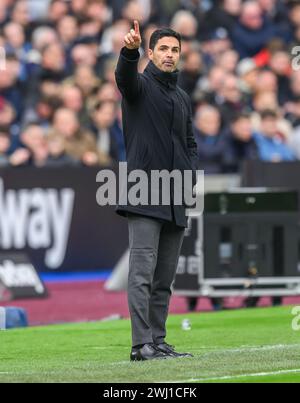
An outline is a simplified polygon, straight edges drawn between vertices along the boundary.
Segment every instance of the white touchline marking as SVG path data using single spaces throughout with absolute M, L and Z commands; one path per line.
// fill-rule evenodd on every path
M 208 378 L 201 378 L 195 379 L 183 380 L 172 382 L 173 381 L 168 381 L 168 383 L 185 383 L 211 381 L 216 381 L 229 380 L 246 378 L 251 377 L 257 377 L 270 376 L 275 375 L 275 376 L 279 375 L 295 373 L 300 373 L 300 369 L 293 369 L 289 370 L 285 370 L 269 372 L 255 373 L 246 374 L 240 375 L 224 376 L 220 377 Z
M 217 349 L 212 352 L 225 353 L 235 353 L 263 351 L 270 351 L 279 349 L 283 349 L 300 348 L 300 344 L 290 344 L 286 345 L 281 344 L 277 345 L 273 345 L 257 346 L 243 346 L 239 348 L 223 349 L 217 350 L 219 349 Z M 209 351 L 208 354 L 210 353 Z

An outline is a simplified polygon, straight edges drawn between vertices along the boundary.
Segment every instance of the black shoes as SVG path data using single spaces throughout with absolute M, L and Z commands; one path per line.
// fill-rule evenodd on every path
M 157 349 L 173 358 L 193 358 L 193 355 L 189 353 L 179 353 L 175 351 L 175 347 L 170 345 L 166 343 L 162 343 L 162 344 L 155 345 Z
M 148 343 L 138 349 L 133 349 L 130 356 L 130 361 L 142 361 L 162 359 L 175 358 L 191 358 L 194 356 L 189 353 L 180 353 L 176 352 L 174 347 L 166 343 L 162 343 L 158 345 L 152 343 Z
M 133 361 L 145 361 L 149 360 L 166 359 L 171 357 L 157 348 L 155 344 L 151 344 L 149 343 L 138 349 L 133 349 L 130 356 L 130 360 Z

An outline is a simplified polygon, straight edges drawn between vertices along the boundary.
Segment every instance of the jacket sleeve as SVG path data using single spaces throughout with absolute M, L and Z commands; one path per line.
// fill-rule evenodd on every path
M 121 51 L 116 70 L 115 74 L 117 85 L 123 97 L 130 101 L 134 101 L 140 96 L 142 89 L 142 80 L 138 71 L 138 64 L 140 55 L 138 50 L 130 50 L 124 47 Z

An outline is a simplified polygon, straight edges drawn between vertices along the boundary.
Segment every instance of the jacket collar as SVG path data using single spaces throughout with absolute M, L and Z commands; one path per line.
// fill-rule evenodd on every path
M 168 87 L 172 88 L 176 88 L 177 83 L 178 79 L 179 71 L 177 70 L 171 73 L 165 72 L 164 72 L 157 67 L 156 66 L 152 61 L 150 61 L 145 70 L 145 74 L 146 73 L 155 78 L 155 79 L 163 84 Z

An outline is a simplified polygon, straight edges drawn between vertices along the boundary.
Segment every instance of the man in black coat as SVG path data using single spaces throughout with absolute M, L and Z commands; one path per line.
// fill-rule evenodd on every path
M 152 189 L 150 176 L 155 172 L 164 170 L 170 173 L 176 171 L 182 173 L 186 171 L 192 172 L 192 180 L 190 186 L 174 181 L 170 189 L 170 204 L 160 203 L 130 203 L 130 200 L 118 205 L 117 212 L 121 215 L 128 217 L 130 251 L 128 297 L 132 328 L 132 344 L 131 361 L 187 356 L 191 355 L 177 353 L 174 348 L 165 342 L 167 317 L 172 284 L 174 280 L 187 221 L 185 200 L 178 206 L 174 201 L 173 191 L 189 187 L 190 195 L 196 182 L 197 156 L 197 149 L 192 130 L 192 116 L 190 100 L 187 94 L 177 86 L 178 72 L 177 68 L 181 52 L 181 36 L 168 28 L 155 31 L 150 40 L 149 57 L 150 61 L 143 74 L 138 74 L 139 50 L 141 43 L 139 24 L 136 20 L 133 29 L 124 37 L 125 45 L 121 52 L 116 71 L 116 79 L 119 89 L 123 96 L 123 127 L 127 154 L 128 172 L 139 170 L 144 172 L 149 179 L 149 196 L 163 189 Z M 128 183 L 129 193 L 132 188 Z

